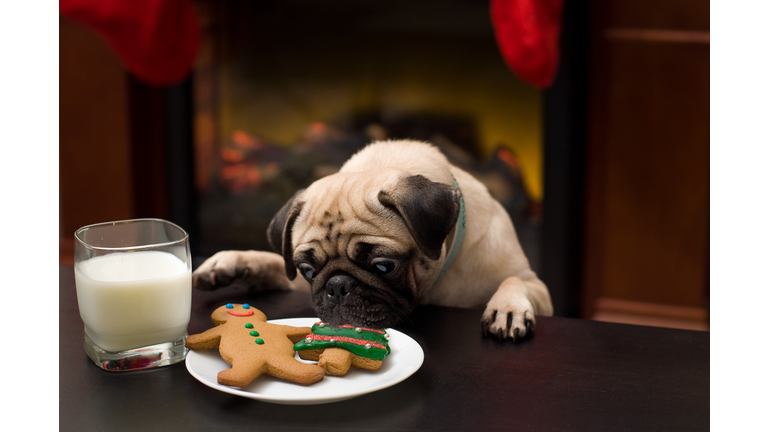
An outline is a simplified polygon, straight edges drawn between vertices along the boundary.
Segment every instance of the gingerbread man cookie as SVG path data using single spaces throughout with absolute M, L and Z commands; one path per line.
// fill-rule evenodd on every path
M 318 361 L 318 365 L 322 367 L 328 375 L 337 376 L 345 376 L 352 366 L 369 370 L 378 370 L 385 356 L 391 352 L 388 343 L 389 335 L 385 330 L 356 327 L 347 325 L 339 326 L 332 326 L 323 322 L 319 322 L 313 325 L 311 332 L 301 341 L 295 344 L 294 348 L 302 359 Z
M 216 378 L 219 384 L 237 387 L 245 387 L 260 375 L 265 374 L 299 384 L 308 385 L 322 380 L 325 369 L 316 365 L 303 363 L 295 359 L 294 344 L 305 337 L 311 330 L 307 327 L 297 327 L 267 323 L 265 314 L 259 310 L 251 307 L 247 304 L 227 304 L 216 309 L 211 316 L 215 327 L 202 333 L 189 336 L 186 341 L 187 348 L 194 350 L 209 349 L 218 347 L 222 358 L 233 367 L 220 372 Z

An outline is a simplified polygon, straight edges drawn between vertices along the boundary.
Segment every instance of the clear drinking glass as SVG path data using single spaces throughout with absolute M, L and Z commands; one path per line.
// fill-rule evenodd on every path
M 80 314 L 84 324 L 84 346 L 89 357 L 102 369 L 113 371 L 137 370 L 170 365 L 184 360 L 188 351 L 185 344 L 191 309 L 191 260 L 187 233 L 177 225 L 160 219 L 137 219 L 88 225 L 75 231 L 75 281 Z

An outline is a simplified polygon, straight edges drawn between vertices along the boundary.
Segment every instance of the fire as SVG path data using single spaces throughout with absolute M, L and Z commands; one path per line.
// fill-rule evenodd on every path
M 252 136 L 245 132 L 241 130 L 234 130 L 231 137 L 232 141 L 239 147 L 245 149 L 253 149 L 258 150 L 263 148 L 263 143 L 257 138 Z
M 221 151 L 221 156 L 224 161 L 231 163 L 237 163 L 242 161 L 244 156 L 242 151 L 236 149 L 226 148 Z

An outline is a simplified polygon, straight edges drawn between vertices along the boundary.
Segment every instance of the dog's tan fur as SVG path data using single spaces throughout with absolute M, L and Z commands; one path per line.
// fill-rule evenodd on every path
M 309 250 L 323 265 L 324 282 L 333 271 L 346 271 L 374 289 L 387 290 L 383 282 L 360 271 L 351 259 L 354 247 L 359 243 L 376 244 L 389 251 L 409 255 L 408 273 L 403 280 L 417 303 L 459 307 L 474 307 L 487 304 L 482 319 L 486 332 L 501 338 L 522 338 L 535 327 L 535 315 L 552 315 L 553 309 L 547 288 L 532 270 L 518 240 L 509 215 L 489 193 L 484 185 L 466 172 L 454 166 L 433 146 L 415 141 L 390 141 L 371 144 L 347 161 L 338 173 L 318 180 L 294 198 L 293 209 L 295 216 L 285 238 L 291 248 L 285 257 L 267 252 L 247 251 L 223 251 L 211 257 L 194 272 L 195 284 L 204 289 L 223 285 L 235 278 L 245 276 L 246 282 L 267 285 L 271 288 L 316 290 L 300 276 L 290 281 L 283 269 L 284 264 L 291 274 L 294 258 Z M 433 182 L 453 187 L 456 178 L 465 203 L 466 227 L 463 244 L 455 260 L 444 276 L 438 277 L 455 238 L 455 227 L 447 234 L 438 259 L 428 259 L 400 217 L 382 204 L 381 193 L 397 196 L 406 177 L 420 175 Z

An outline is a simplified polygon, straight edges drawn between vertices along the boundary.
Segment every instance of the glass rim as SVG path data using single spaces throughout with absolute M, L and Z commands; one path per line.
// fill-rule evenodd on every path
M 136 219 L 130 219 L 106 222 L 92 224 L 81 227 L 75 231 L 74 236 L 77 243 L 86 248 L 94 250 L 111 251 L 133 251 L 143 249 L 170 246 L 186 242 L 189 237 L 188 233 L 178 225 L 172 222 L 163 219 L 155 218 L 138 218 Z M 182 239 L 171 241 L 154 243 L 145 245 L 135 246 L 107 247 L 101 246 L 95 246 L 88 243 L 81 239 L 79 235 L 89 229 L 109 225 L 127 224 L 138 222 L 157 222 L 165 225 L 169 225 L 179 230 L 183 235 Z

